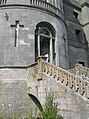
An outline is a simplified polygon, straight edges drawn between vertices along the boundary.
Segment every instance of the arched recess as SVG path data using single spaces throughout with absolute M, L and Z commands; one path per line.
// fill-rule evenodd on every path
M 33 101 L 36 105 L 40 111 L 43 111 L 43 108 L 41 104 L 37 98 L 33 95 L 32 94 L 28 94 Z
M 47 57 L 47 61 L 53 64 L 54 63 L 55 65 L 55 59 L 56 55 L 55 50 L 55 29 L 54 28 L 50 23 L 46 22 L 39 22 L 41 23 L 37 24 L 35 31 L 35 58 L 42 56 L 43 56 Z

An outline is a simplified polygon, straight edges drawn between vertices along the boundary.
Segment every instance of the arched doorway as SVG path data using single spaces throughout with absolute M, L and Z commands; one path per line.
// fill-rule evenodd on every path
M 35 58 L 42 56 L 43 56 L 47 57 L 47 61 L 51 63 L 54 63 L 55 65 L 55 55 L 56 57 L 55 50 L 55 28 L 54 30 L 53 26 L 46 22 L 42 22 L 40 23 L 36 26 L 35 35 Z

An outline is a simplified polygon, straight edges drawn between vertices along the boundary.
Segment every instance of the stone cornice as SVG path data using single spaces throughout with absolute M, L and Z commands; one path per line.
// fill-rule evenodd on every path
M 61 10 L 60 10 L 54 6 L 52 4 L 53 8 L 51 11 L 51 9 L 47 9 L 39 6 L 34 5 L 30 5 L 16 4 L 2 4 L 4 5 L 0 5 L 0 10 L 5 9 L 29 9 L 33 8 L 31 9 L 35 8 L 41 10 L 43 11 L 41 12 L 46 12 L 56 17 L 58 17 L 62 19 L 64 22 L 64 15 Z

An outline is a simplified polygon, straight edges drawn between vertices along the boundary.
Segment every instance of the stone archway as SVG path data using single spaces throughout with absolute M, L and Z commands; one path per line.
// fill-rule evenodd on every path
M 29 96 L 33 101 L 36 105 L 40 111 L 43 111 L 43 108 L 41 104 L 37 98 L 32 94 L 28 94 Z

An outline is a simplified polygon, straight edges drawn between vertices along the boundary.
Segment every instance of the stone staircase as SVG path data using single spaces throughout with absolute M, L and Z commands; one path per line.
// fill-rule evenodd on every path
M 85 67 L 84 67 L 81 65 L 75 65 L 77 66 L 73 69 L 68 70 L 68 71 L 56 66 L 49 63 L 41 59 L 39 59 L 36 63 L 32 64 L 29 68 L 29 71 L 28 69 L 30 79 L 35 80 L 33 79 L 39 80 L 43 80 L 43 75 L 45 74 L 55 79 L 57 83 L 61 83 L 64 86 L 72 90 L 77 94 L 83 98 L 84 100 L 89 101 L 89 79 L 88 81 L 89 75 L 89 69 Z

